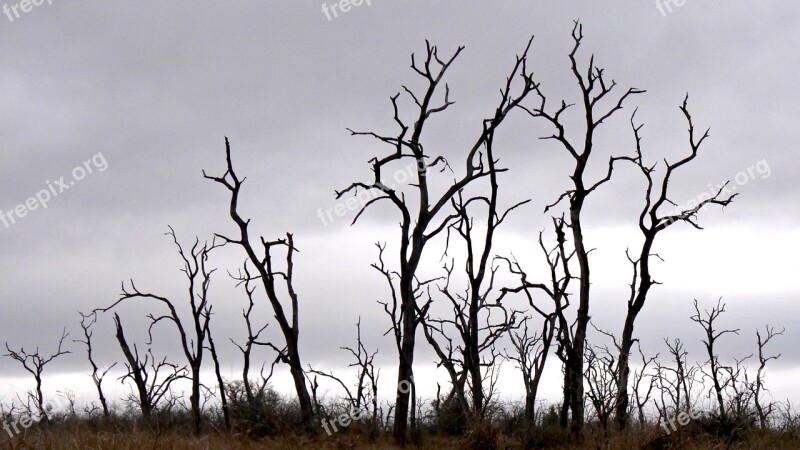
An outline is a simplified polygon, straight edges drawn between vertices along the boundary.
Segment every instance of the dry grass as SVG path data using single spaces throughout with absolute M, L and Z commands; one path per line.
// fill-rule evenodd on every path
M 144 429 L 134 429 L 106 431 L 82 424 L 33 427 L 21 435 L 12 439 L 4 434 L 1 438 L 0 448 L 15 449 L 97 449 L 131 450 L 164 449 L 186 450 L 193 449 L 287 449 L 395 449 L 388 436 L 382 436 L 371 443 L 367 436 L 354 433 L 339 433 L 329 437 L 323 433 L 316 436 L 288 436 L 271 438 L 253 439 L 239 435 L 210 432 L 200 437 L 194 437 L 175 430 L 160 432 Z M 795 434 L 755 433 L 738 442 L 727 442 L 723 439 L 692 430 L 688 430 L 667 435 L 657 429 L 652 429 L 645 432 L 635 431 L 627 433 L 599 432 L 587 434 L 581 443 L 553 443 L 534 445 L 526 448 L 583 449 L 790 449 L 800 448 L 800 441 Z M 469 437 L 460 438 L 435 436 L 425 436 L 420 446 L 409 446 L 420 449 L 465 450 L 486 448 L 471 446 Z M 525 449 L 522 440 L 517 436 L 500 435 L 497 440 L 497 449 Z

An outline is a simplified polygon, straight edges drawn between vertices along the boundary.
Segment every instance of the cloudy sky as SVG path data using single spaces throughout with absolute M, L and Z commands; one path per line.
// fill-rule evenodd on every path
M 788 330 L 773 349 L 783 353 L 770 382 L 776 397 L 800 399 L 789 381 L 800 368 L 797 285 L 800 226 L 797 147 L 800 100 L 797 88 L 800 7 L 791 2 L 687 0 L 683 6 L 657 7 L 653 1 L 569 1 L 440 2 L 372 0 L 337 16 L 326 15 L 319 1 L 103 1 L 81 2 L 53 0 L 25 11 L 11 1 L 0 21 L 0 159 L 0 302 L 0 342 L 50 351 L 65 326 L 77 338 L 77 313 L 110 304 L 118 297 L 122 280 L 134 279 L 141 288 L 183 300 L 185 284 L 178 271 L 180 262 L 165 232 L 170 224 L 184 242 L 234 231 L 226 215 L 226 193 L 202 178 L 202 170 L 222 174 L 225 136 L 231 139 L 235 164 L 247 179 L 241 211 L 253 219 L 253 229 L 271 239 L 293 231 L 300 252 L 296 258 L 297 285 L 301 299 L 301 344 L 304 361 L 324 370 L 347 366 L 339 346 L 352 344 L 355 323 L 361 316 L 368 347 L 380 348 L 385 380 L 394 378 L 392 341 L 382 335 L 389 325 L 377 301 L 386 299 L 384 284 L 370 265 L 376 258 L 374 243 L 396 239 L 398 219 L 389 207 L 376 207 L 352 228 L 352 213 L 326 224 L 318 213 L 335 207 L 334 190 L 370 176 L 367 160 L 386 149 L 368 140 L 351 137 L 345 128 L 394 132 L 389 97 L 405 86 L 420 88 L 420 80 L 409 67 L 411 53 L 424 51 L 426 38 L 446 54 L 466 46 L 447 79 L 455 105 L 430 124 L 429 149 L 448 156 L 454 166 L 498 101 L 498 91 L 518 54 L 535 35 L 529 63 L 552 99 L 578 100 L 567 57 L 573 19 L 583 21 L 585 38 L 580 57 L 585 62 L 590 54 L 620 86 L 646 89 L 601 130 L 593 175 L 601 174 L 609 154 L 631 154 L 633 143 L 628 120 L 635 106 L 643 128 L 645 158 L 653 163 L 687 154 L 686 127 L 678 107 L 687 92 L 697 127 L 712 129 L 698 159 L 675 179 L 673 201 L 683 204 L 729 179 L 740 195 L 729 208 L 701 213 L 702 232 L 680 224 L 660 236 L 655 276 L 660 282 L 641 316 L 637 331 L 648 354 L 664 353 L 663 337 L 686 340 L 692 358 L 701 358 L 699 329 L 689 321 L 694 297 L 707 307 L 721 297 L 729 304 L 723 324 L 742 331 L 722 344 L 724 355 L 741 357 L 753 352 L 755 329 L 768 323 Z M 560 147 L 537 139 L 550 131 L 517 110 L 499 133 L 495 152 L 510 171 L 501 178 L 503 203 L 533 199 L 504 225 L 496 250 L 537 268 L 536 237 L 550 220 L 541 210 L 567 186 L 569 159 Z M 629 272 L 624 252 L 640 243 L 634 220 L 642 203 L 642 178 L 626 168 L 590 199 L 585 224 L 594 266 L 593 320 L 602 328 L 620 332 Z M 220 268 L 213 289 L 218 340 L 241 339 L 244 296 L 225 275 L 244 259 L 233 249 L 220 252 L 213 262 Z M 72 386 L 89 383 L 81 346 L 70 342 L 71 354 L 52 366 L 46 382 L 52 390 L 69 378 Z M 106 315 L 95 330 L 101 365 L 121 359 Z M 4 357 L 0 361 L 0 393 L 27 388 L 20 368 Z M 121 310 L 132 335 L 143 340 L 149 305 L 132 305 Z M 155 346 L 160 354 L 179 355 L 173 333 L 165 329 Z M 223 361 L 227 375 L 239 371 L 234 345 L 225 342 Z M 433 372 L 431 351 L 421 342 L 418 357 L 421 371 Z M 49 197 L 45 208 L 18 207 L 37 195 Z M 520 391 L 511 363 L 504 392 Z M 437 268 L 440 254 L 431 249 L 425 267 Z M 260 303 L 259 320 L 270 320 L 266 304 Z M 545 389 L 557 395 L 557 379 Z

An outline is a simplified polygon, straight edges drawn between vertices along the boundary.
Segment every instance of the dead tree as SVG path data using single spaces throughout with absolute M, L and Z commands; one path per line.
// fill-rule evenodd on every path
M 215 269 L 209 269 L 208 264 L 209 254 L 217 245 L 201 244 L 197 237 L 187 253 L 176 237 L 174 230 L 170 227 L 167 235 L 171 237 L 183 262 L 182 270 L 188 282 L 188 302 L 190 307 L 191 321 L 187 326 L 178 313 L 174 302 L 165 297 L 150 293 L 141 292 L 131 279 L 129 288 L 123 283 L 121 297 L 109 307 L 94 311 L 106 312 L 129 300 L 137 299 L 154 301 L 164 305 L 168 312 L 157 317 L 149 313 L 150 324 L 148 330 L 152 344 L 152 329 L 162 321 L 172 322 L 179 334 L 179 341 L 191 372 L 191 383 L 190 406 L 193 429 L 196 435 L 200 433 L 202 419 L 201 402 L 201 369 L 208 338 L 211 315 L 211 307 L 208 296 L 211 279 Z
M 262 332 L 268 328 L 268 323 L 255 331 L 253 325 L 251 317 L 255 306 L 254 294 L 256 289 L 255 280 L 248 268 L 247 261 L 243 265 L 243 271 L 238 276 L 234 277 L 244 288 L 248 301 L 248 307 L 242 313 L 245 322 L 247 334 L 246 340 L 242 345 L 231 339 L 229 340 L 241 351 L 243 360 L 242 381 L 246 399 L 251 408 L 256 407 L 256 394 L 254 394 L 252 383 L 250 379 L 251 357 L 254 346 L 262 346 L 276 348 L 271 343 L 259 340 Z M 256 390 L 260 396 L 266 388 L 266 382 L 271 377 L 267 377 L 262 377 L 262 381 Z M 274 369 L 275 364 L 280 361 L 280 355 L 271 366 L 270 376 Z M 264 365 L 262 365 L 262 373 L 263 375 Z M 276 350 L 280 354 L 281 350 Z
M 757 340 L 759 365 L 756 374 L 756 379 L 751 385 L 752 394 L 761 429 L 766 429 L 768 426 L 768 420 L 775 406 L 774 402 L 770 402 L 765 405 L 763 404 L 762 393 L 767 390 L 764 386 L 766 364 L 771 360 L 777 360 L 781 356 L 780 352 L 776 355 L 766 355 L 764 351 L 767 344 L 774 338 L 783 334 L 786 329 L 782 329 L 779 333 L 772 327 L 768 325 L 765 328 L 765 333 L 762 337 L 760 331 L 756 330 Z
M 360 316 L 357 325 L 356 348 L 344 346 L 339 348 L 351 354 L 356 360 L 347 366 L 356 368 L 356 382 L 353 390 L 340 378 L 336 376 L 331 372 L 327 373 L 309 367 L 308 372 L 334 381 L 342 387 L 346 396 L 350 412 L 359 417 L 363 417 L 363 411 L 371 410 L 373 427 L 378 427 L 378 400 L 377 396 L 379 373 L 374 364 L 374 359 L 377 354 L 378 350 L 372 352 L 368 351 L 363 342 L 361 334 L 361 321 Z
M 739 329 L 727 329 L 719 331 L 715 329 L 715 322 L 725 310 L 725 304 L 721 303 L 721 299 L 718 300 L 717 305 L 706 311 L 701 315 L 697 301 L 695 298 L 694 303 L 696 314 L 689 318 L 702 327 L 706 337 L 703 341 L 708 356 L 709 372 L 702 371 L 706 377 L 710 378 L 712 382 L 711 391 L 715 395 L 718 405 L 719 418 L 722 423 L 726 423 L 728 418 L 726 411 L 723 394 L 725 390 L 734 380 L 732 367 L 721 364 L 715 350 L 715 345 L 717 340 L 724 335 L 730 333 L 738 335 Z
M 669 340 L 664 338 L 671 358 L 675 363 L 675 367 L 664 365 L 655 359 L 655 368 L 654 381 L 659 391 L 659 398 L 654 401 L 661 420 L 668 420 L 683 411 L 691 414 L 691 409 L 693 386 L 698 367 L 689 365 L 687 359 L 688 355 L 680 339 Z M 681 406 L 685 403 L 685 407 Z
M 638 349 L 642 363 L 641 369 L 634 370 L 632 378 L 632 383 L 634 398 L 638 414 L 639 426 L 644 429 L 646 422 L 646 418 L 644 410 L 645 406 L 650 399 L 655 385 L 655 376 L 647 374 L 648 367 L 655 361 L 657 361 L 659 355 L 657 354 L 653 357 L 647 359 L 638 344 Z M 642 381 L 646 378 L 650 379 L 644 395 L 639 394 Z
M 450 239 L 453 233 L 459 236 L 466 251 L 465 271 L 469 285 L 463 294 L 454 291 L 451 287 L 451 278 L 455 263 L 444 267 L 447 274 L 444 285 L 439 287 L 440 293 L 449 301 L 453 315 L 445 319 L 429 318 L 430 308 L 425 308 L 426 314 L 420 313 L 424 334 L 439 358 L 438 365 L 445 367 L 450 375 L 452 386 L 469 421 L 483 418 L 486 403 L 483 381 L 485 373 L 482 368 L 494 366 L 498 355 L 494 349 L 495 343 L 516 326 L 517 311 L 509 311 L 499 302 L 488 302 L 492 292 L 497 267 L 492 267 L 490 261 L 495 233 L 510 212 L 529 201 L 517 203 L 504 212 L 498 211 L 498 197 L 499 187 L 497 179 L 498 170 L 492 147 L 493 139 L 487 139 L 485 147 L 489 177 L 490 193 L 486 196 L 475 196 L 465 201 L 461 192 L 450 202 L 459 218 L 448 227 L 445 257 L 451 245 Z M 486 207 L 485 230 L 482 236 L 474 230 L 476 216 L 469 211 L 471 205 L 482 205 Z M 466 403 L 465 382 L 469 385 L 471 405 Z M 456 350 L 460 355 L 455 356 L 452 335 L 457 336 Z M 496 310 L 499 320 L 493 320 L 492 315 Z M 488 350 L 489 358 L 483 356 Z
M 628 425 L 629 397 L 628 393 L 630 369 L 629 360 L 632 348 L 635 341 L 634 332 L 635 322 L 645 303 L 651 288 L 659 283 L 652 278 L 651 269 L 651 257 L 659 257 L 653 250 L 657 235 L 675 223 L 685 223 L 697 229 L 702 229 L 695 220 L 699 212 L 708 205 L 717 205 L 723 207 L 729 205 L 737 194 L 723 195 L 727 190 L 727 182 L 712 196 L 701 201 L 695 206 L 671 213 L 661 213 L 661 208 L 676 204 L 669 198 L 669 184 L 677 171 L 695 159 L 701 146 L 709 135 L 708 129 L 700 137 L 696 134 L 692 117 L 688 109 L 688 94 L 680 107 L 688 125 L 688 142 L 691 150 L 690 154 L 673 163 L 665 162 L 665 173 L 658 183 L 653 179 L 656 165 L 648 166 L 643 163 L 641 130 L 643 126 L 634 123 L 635 111 L 631 118 L 631 125 L 635 139 L 636 157 L 630 159 L 646 178 L 645 204 L 638 218 L 638 225 L 643 237 L 643 243 L 636 259 L 627 254 L 633 270 L 626 315 L 620 340 L 618 382 L 619 389 L 616 404 L 615 419 L 617 426 L 623 429 Z
M 405 341 L 403 337 L 404 323 L 404 314 L 401 304 L 400 287 L 396 281 L 401 279 L 401 274 L 388 268 L 384 258 L 386 244 L 376 243 L 378 250 L 378 262 L 371 264 L 373 268 L 379 271 L 388 284 L 391 297 L 391 301 L 379 301 L 390 320 L 391 325 L 384 335 L 391 333 L 398 355 L 402 355 Z M 412 380 L 399 381 L 397 390 L 399 393 L 408 394 L 409 400 L 408 411 L 411 427 L 412 439 L 416 437 L 416 404 L 415 385 Z M 415 278 L 413 282 L 412 290 L 415 303 L 422 299 L 428 285 L 441 279 L 435 278 L 422 281 Z M 425 309 L 429 307 L 431 303 L 426 303 L 422 311 L 416 313 L 413 326 L 415 330 L 426 313 Z M 398 404 L 390 404 L 389 413 L 393 411 Z
M 152 349 L 149 349 L 142 360 L 135 343 L 132 350 L 125 337 L 123 327 L 118 314 L 114 312 L 114 319 L 116 330 L 116 338 L 127 361 L 126 366 L 128 372 L 119 379 L 124 382 L 128 377 L 133 381 L 137 394 L 135 400 L 139 405 L 144 420 L 150 422 L 159 405 L 171 392 L 171 384 L 178 380 L 188 378 L 186 367 L 181 367 L 167 362 L 165 357 L 160 362 L 153 356 Z M 165 371 L 169 372 L 164 376 Z
M 573 277 L 568 264 L 574 253 L 567 254 L 566 246 L 565 221 L 563 217 L 559 218 L 553 217 L 557 243 L 554 248 L 548 249 L 545 244 L 542 231 L 539 235 L 539 246 L 547 262 L 549 270 L 549 279 L 547 284 L 529 282 L 527 274 L 516 259 L 498 258 L 507 262 L 510 273 L 521 278 L 519 287 L 501 289 L 501 298 L 509 293 L 524 292 L 529 305 L 542 319 L 542 327 L 541 332 L 528 335 L 526 318 L 523 335 L 512 333 L 512 341 L 516 354 L 513 356 L 506 353 L 507 358 L 517 362 L 522 371 L 526 392 L 526 402 L 525 415 L 527 420 L 535 420 L 535 403 L 539 385 L 553 341 L 558 345 L 557 355 L 565 357 L 561 360 L 567 362 L 566 352 L 570 352 L 572 348 L 572 333 L 564 312 L 569 308 L 569 296 L 568 289 Z M 552 303 L 552 309 L 540 307 L 535 300 L 533 291 L 539 291 L 547 295 Z M 560 422 L 563 427 L 567 427 L 567 402 L 565 398 L 560 415 Z M 568 395 L 566 378 L 563 393 Z
M 38 409 L 38 413 L 42 418 L 42 420 L 48 420 L 46 413 L 44 402 L 44 397 L 42 388 L 43 380 L 43 373 L 46 366 L 57 358 L 64 355 L 72 353 L 68 350 L 64 350 L 63 347 L 65 341 L 70 334 L 64 328 L 56 351 L 48 356 L 41 356 L 38 346 L 32 353 L 26 352 L 22 346 L 19 350 L 12 350 L 7 342 L 4 344 L 8 352 L 5 356 L 13 359 L 20 363 L 24 369 L 34 377 L 35 385 L 35 394 L 34 398 Z
M 574 45 L 569 57 L 573 74 L 580 90 L 582 114 L 585 120 L 580 140 L 571 140 L 567 135 L 563 115 L 572 105 L 563 100 L 555 109 L 547 108 L 546 97 L 540 88 L 540 83 L 534 84 L 534 90 L 538 97 L 538 104 L 522 107 L 531 117 L 543 119 L 555 129 L 555 133 L 542 139 L 557 140 L 575 162 L 571 176 L 572 186 L 553 203 L 545 208 L 545 213 L 565 199 L 569 200 L 569 224 L 579 268 L 579 300 L 572 344 L 565 370 L 568 381 L 569 395 L 565 399 L 571 410 L 571 429 L 575 434 L 582 429 L 584 421 L 583 359 L 586 336 L 590 315 L 590 289 L 591 283 L 589 257 L 590 250 L 585 243 L 582 219 L 583 208 L 588 197 L 598 188 L 611 179 L 614 163 L 623 158 L 613 157 L 609 160 L 607 175 L 594 182 L 586 179 L 586 173 L 594 148 L 595 132 L 603 123 L 623 107 L 624 102 L 630 96 L 646 91 L 634 88 L 628 89 L 608 106 L 604 106 L 617 84 L 613 80 L 608 84 L 603 68 L 596 67 L 592 56 L 586 69 L 579 68 L 577 53 L 583 40 L 582 25 L 576 21 L 572 33 Z
M 81 318 L 80 325 L 83 331 L 84 336 L 84 340 L 80 340 L 74 341 L 84 344 L 87 350 L 87 358 L 90 363 L 92 370 L 91 376 L 96 388 L 103 412 L 104 418 L 108 419 L 110 416 L 109 410 L 102 386 L 103 379 L 112 368 L 116 366 L 116 362 L 101 372 L 94 359 L 93 352 L 92 339 L 93 333 L 91 329 L 92 325 L 96 323 L 97 317 L 96 313 L 85 315 L 80 312 Z
M 584 374 L 587 388 L 586 396 L 594 409 L 597 420 L 603 429 L 607 429 L 614 410 L 617 391 L 616 380 L 617 368 L 617 361 L 612 350 L 604 346 L 594 346 L 590 344 L 585 347 L 586 355 L 586 370 Z
M 399 244 L 399 305 L 402 322 L 398 377 L 398 384 L 411 383 L 411 390 L 398 389 L 396 397 L 394 435 L 397 443 L 404 444 L 407 438 L 410 399 L 413 394 L 413 366 L 419 306 L 415 294 L 415 278 L 426 245 L 458 218 L 457 212 L 446 216 L 444 211 L 456 195 L 476 180 L 490 175 L 482 150 L 492 139 L 509 112 L 520 104 L 533 87 L 526 65 L 528 47 L 517 60 L 501 94 L 501 100 L 493 115 L 483 121 L 482 129 L 476 141 L 466 153 L 464 174 L 457 178 L 439 196 L 431 193 L 428 176 L 432 169 L 446 170 L 451 167 L 443 156 L 431 156 L 423 146 L 422 137 L 430 118 L 451 106 L 449 87 L 444 85 L 444 100 L 436 106 L 434 97 L 441 91 L 443 78 L 451 65 L 464 48 L 460 46 L 450 58 L 440 59 L 437 47 L 426 44 L 426 56 L 420 65 L 412 55 L 411 68 L 426 81 L 427 87 L 418 95 L 406 87 L 402 87 L 417 107 L 413 125 L 408 125 L 400 115 L 398 101 L 400 93 L 391 97 L 395 121 L 399 128 L 397 135 L 383 135 L 372 132 L 359 132 L 350 130 L 352 135 L 371 137 L 393 148 L 392 152 L 380 158 L 376 157 L 370 160 L 374 177 L 371 182 L 355 182 L 335 195 L 339 199 L 348 194 L 358 195 L 359 191 L 379 192 L 377 196 L 366 202 L 354 219 L 353 224 L 368 207 L 377 202 L 387 200 L 394 205 L 401 216 Z M 412 192 L 407 194 L 386 177 L 391 164 L 411 160 L 415 169 L 411 184 Z M 518 95 L 511 95 L 511 86 L 518 75 L 522 79 L 523 87 Z M 412 431 L 415 426 L 412 420 Z
M 221 372 L 221 367 L 219 357 L 216 346 L 213 339 L 210 326 L 207 331 L 208 344 L 207 348 L 211 355 L 214 365 L 214 370 L 218 387 L 221 409 L 226 430 L 231 430 L 231 421 L 226 392 L 226 385 Z
M 277 350 L 281 361 L 289 366 L 300 406 L 304 426 L 309 430 L 313 430 L 314 409 L 307 387 L 299 349 L 299 320 L 298 297 L 293 284 L 293 257 L 297 250 L 294 244 L 292 234 L 287 233 L 286 238 L 269 241 L 259 236 L 259 240 L 264 252 L 257 252 L 249 230 L 250 220 L 242 217 L 238 209 L 240 192 L 246 178 L 239 178 L 233 167 L 229 140 L 225 137 L 226 153 L 226 172 L 220 177 L 210 176 L 203 172 L 204 177 L 224 186 L 230 192 L 229 214 L 237 229 L 238 237 L 234 239 L 217 234 L 225 243 L 239 245 L 245 252 L 249 261 L 253 264 L 257 272 L 256 278 L 260 280 L 275 317 L 285 341 L 285 347 Z M 286 266 L 282 272 L 273 262 L 273 249 L 286 246 Z M 285 283 L 285 287 L 289 302 L 289 313 L 278 293 L 282 279 Z
M 514 353 L 505 352 L 505 358 L 516 363 L 521 373 L 526 394 L 525 411 L 526 420 L 533 422 L 535 418 L 535 404 L 543 367 L 549 352 L 550 343 L 547 338 L 552 339 L 551 321 L 543 320 L 544 328 L 541 332 L 534 331 L 530 334 L 528 324 L 530 317 L 525 317 L 521 322 L 521 331 L 511 333 L 510 338 Z
M 755 419 L 756 413 L 753 409 L 754 401 L 754 394 L 745 362 L 754 355 L 751 354 L 743 358 L 734 358 L 735 364 L 729 372 L 730 380 L 729 386 L 730 390 L 726 412 L 728 415 L 740 424 L 748 424 Z
M 242 416 L 241 411 L 236 411 L 237 426 L 252 427 L 263 421 L 265 412 L 263 401 L 268 393 L 268 383 L 274 372 L 274 368 L 282 360 L 281 351 L 269 342 L 260 340 L 261 335 L 267 328 L 269 324 L 265 324 L 256 331 L 254 327 L 252 315 L 255 307 L 255 292 L 258 286 L 258 278 L 254 278 L 249 269 L 247 261 L 245 261 L 237 276 L 231 276 L 238 281 L 237 287 L 243 285 L 248 301 L 248 307 L 242 311 L 247 335 L 243 343 L 229 339 L 241 352 L 243 362 L 241 387 L 244 392 L 244 401 L 241 403 L 241 391 L 229 385 L 229 394 L 234 402 L 246 404 L 250 414 Z M 252 351 L 257 346 L 272 347 L 278 354 L 272 363 L 268 375 L 264 375 L 266 361 L 262 364 L 259 381 L 251 379 Z
M 500 355 L 495 349 L 495 343 L 511 330 L 518 328 L 516 321 L 517 311 L 510 311 L 500 303 L 488 303 L 488 295 L 492 288 L 495 268 L 492 272 L 490 285 L 478 298 L 474 298 L 469 287 L 464 294 L 451 292 L 450 281 L 453 269 L 452 265 L 444 268 L 447 272 L 445 285 L 438 289 L 451 304 L 452 317 L 442 318 L 430 318 L 429 308 L 424 308 L 426 314 L 420 315 L 424 334 L 438 357 L 437 366 L 444 367 L 450 378 L 452 390 L 443 404 L 447 404 L 454 399 L 458 401 L 459 409 L 470 423 L 483 419 L 489 398 L 483 382 L 487 375 L 485 368 L 493 367 Z

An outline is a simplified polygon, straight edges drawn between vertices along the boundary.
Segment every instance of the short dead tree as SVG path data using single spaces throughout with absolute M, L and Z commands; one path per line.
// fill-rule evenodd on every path
M 715 348 L 718 339 L 726 334 L 739 334 L 739 329 L 730 329 L 718 330 L 716 322 L 720 315 L 725 312 L 725 304 L 719 299 L 716 305 L 702 313 L 699 308 L 696 298 L 694 302 L 695 313 L 690 319 L 701 326 L 705 335 L 703 342 L 707 353 L 709 370 L 701 369 L 703 376 L 711 380 L 712 384 L 708 393 L 714 395 L 717 403 L 719 418 L 722 423 L 727 423 L 728 419 L 724 395 L 725 391 L 735 380 L 733 367 L 721 364 Z
M 528 323 L 532 318 L 526 317 L 522 323 L 523 333 L 515 331 L 511 333 L 511 340 L 515 353 L 505 353 L 506 358 L 516 362 L 522 373 L 526 393 L 525 416 L 528 421 L 535 420 L 535 405 L 539 386 L 552 345 L 556 343 L 558 356 L 565 365 L 570 360 L 569 353 L 572 349 L 572 334 L 565 312 L 569 306 L 569 294 L 568 289 L 573 277 L 570 271 L 569 262 L 574 253 L 568 254 L 566 248 L 566 223 L 563 217 L 559 218 L 554 217 L 553 222 L 556 235 L 556 245 L 550 249 L 544 243 L 543 232 L 539 234 L 539 246 L 549 268 L 549 278 L 546 283 L 537 283 L 530 281 L 528 275 L 517 260 L 498 256 L 499 260 L 505 261 L 511 274 L 519 277 L 521 285 L 511 288 L 501 288 L 501 299 L 509 293 L 524 293 L 529 306 L 542 318 L 541 332 L 528 333 Z M 564 389 L 565 400 L 562 404 L 560 419 L 562 428 L 567 426 L 568 400 L 571 391 L 565 370 Z M 544 293 L 552 304 L 552 308 L 540 305 L 535 295 L 536 292 Z
M 92 341 L 93 333 L 91 328 L 97 321 L 97 313 L 86 314 L 80 313 L 81 317 L 80 325 L 83 331 L 84 339 L 74 341 L 86 345 L 87 357 L 92 369 L 91 376 L 94 384 L 97 391 L 99 400 L 101 405 L 104 418 L 108 419 L 110 416 L 107 400 L 103 390 L 102 383 L 106 375 L 112 368 L 116 366 L 116 362 L 102 370 L 98 366 L 94 358 Z
M 786 329 L 776 332 L 774 327 L 767 325 L 764 330 L 763 336 L 759 330 L 756 331 L 758 351 L 758 359 L 759 363 L 756 374 L 756 378 L 750 385 L 750 389 L 752 390 L 753 398 L 758 417 L 760 427 L 765 430 L 769 425 L 769 419 L 775 408 L 775 402 L 764 402 L 763 393 L 768 390 L 765 388 L 766 366 L 769 361 L 779 359 L 782 354 L 770 355 L 765 354 L 765 348 L 775 337 L 783 335 Z
M 171 322 L 178 333 L 179 343 L 189 366 L 191 383 L 190 408 L 193 429 L 196 435 L 200 433 L 202 420 L 201 401 L 201 372 L 203 360 L 207 348 L 212 307 L 208 294 L 212 277 L 215 270 L 208 267 L 209 253 L 216 248 L 216 244 L 201 243 L 197 237 L 187 253 L 179 242 L 171 226 L 167 234 L 172 240 L 183 263 L 181 270 L 188 283 L 188 294 L 187 302 L 190 308 L 190 322 L 186 323 L 179 313 L 174 301 L 159 295 L 140 291 L 131 279 L 129 288 L 123 283 L 121 297 L 109 307 L 95 310 L 95 312 L 105 312 L 113 309 L 124 302 L 135 300 L 153 301 L 166 307 L 168 313 L 158 316 L 147 314 L 150 321 L 148 332 L 152 344 L 152 329 L 162 321 Z
M 114 312 L 114 319 L 116 330 L 116 338 L 125 357 L 127 373 L 120 377 L 120 381 L 124 383 L 125 379 L 130 379 L 133 383 L 136 390 L 136 395 L 132 395 L 127 399 L 139 405 L 143 417 L 146 422 L 151 423 L 154 415 L 160 409 L 169 410 L 171 406 L 176 400 L 172 394 L 171 384 L 179 380 L 189 378 L 187 368 L 166 362 L 166 357 L 159 361 L 153 356 L 152 349 L 148 348 L 147 352 L 142 360 L 135 343 L 132 350 L 124 334 L 124 329 L 118 314 Z M 169 406 L 165 408 L 160 405 L 165 401 Z
M 45 401 L 42 387 L 43 381 L 43 373 L 47 365 L 54 361 L 57 357 L 72 353 L 64 348 L 64 342 L 70 334 L 64 329 L 59 340 L 58 346 L 56 351 L 48 356 L 43 356 L 38 347 L 32 352 L 28 352 L 22 347 L 18 350 L 13 350 L 6 341 L 5 346 L 8 353 L 4 355 L 16 361 L 29 373 L 33 376 L 35 383 L 35 393 L 29 393 L 29 397 L 32 397 L 35 402 L 38 414 L 46 421 L 49 420 L 45 406 Z

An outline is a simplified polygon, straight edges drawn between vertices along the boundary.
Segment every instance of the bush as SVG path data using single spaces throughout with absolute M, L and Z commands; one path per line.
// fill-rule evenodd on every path
M 228 393 L 228 409 L 234 430 L 253 438 L 257 438 L 295 432 L 300 432 L 301 412 L 295 402 L 282 396 L 270 387 L 253 393 L 254 397 L 252 402 L 248 401 L 242 381 L 234 381 L 227 385 Z

